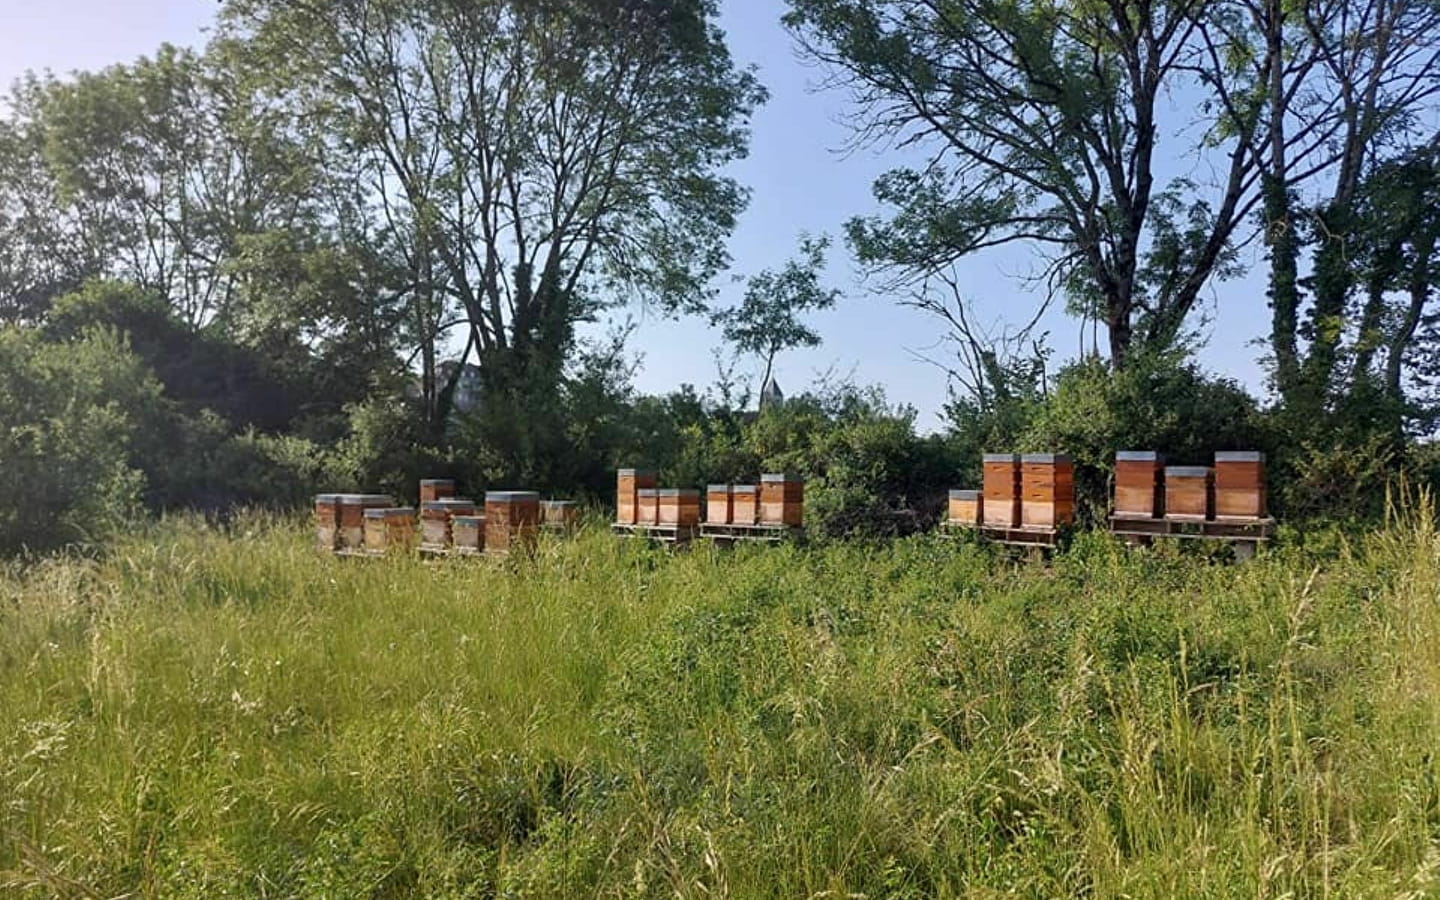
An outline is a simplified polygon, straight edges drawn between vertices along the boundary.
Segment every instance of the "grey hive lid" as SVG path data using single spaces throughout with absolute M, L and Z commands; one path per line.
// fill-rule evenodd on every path
M 653 475 L 656 470 L 641 468 L 622 468 L 617 470 L 617 474 L 623 476 L 649 475 Z
M 654 497 L 659 495 L 660 491 L 655 488 L 641 488 L 637 490 L 637 495 L 645 497 Z
M 545 500 L 541 503 L 548 508 L 565 508 L 577 506 L 577 501 L 569 500 Z
M 1165 469 L 1166 477 L 1196 478 L 1205 477 L 1209 475 L 1211 470 L 1207 467 L 1201 466 L 1170 466 Z
M 1154 451 L 1138 451 L 1129 450 L 1125 451 L 1118 451 L 1115 457 L 1117 461 L 1138 462 L 1158 462 L 1161 458 L 1160 454 Z
M 466 524 L 484 524 L 486 516 L 477 514 L 475 515 L 457 515 L 452 518 L 452 522 Z
M 1018 454 L 1008 453 L 988 453 L 983 455 L 983 462 L 988 463 L 1016 463 L 1019 459 Z
M 1257 451 L 1217 451 L 1215 454 L 1215 462 L 1219 463 L 1224 462 L 1258 462 L 1263 463 L 1265 460 L 1265 453 Z
M 761 475 L 761 479 L 762 483 L 801 483 L 804 479 L 798 476 L 784 473 L 767 473 Z
M 751 484 L 737 484 L 731 486 L 731 493 L 748 494 L 758 493 L 758 486 Z
M 454 485 L 456 480 L 450 479 L 420 479 L 420 485 L 424 486 L 447 485 Z
M 384 494 L 342 494 L 337 496 L 339 503 L 350 505 L 391 505 L 394 501 L 390 495 Z
M 699 489 L 684 489 L 668 488 L 658 490 L 658 496 L 665 497 L 698 498 L 700 494 Z
M 726 493 L 730 491 L 731 487 L 729 484 L 709 484 L 707 487 L 707 492 L 714 493 Z
M 949 498 L 953 500 L 975 500 L 979 498 L 981 492 L 977 490 L 967 489 L 949 490 Z
M 485 498 L 487 503 L 492 502 L 511 503 L 515 502 L 540 501 L 539 493 L 534 491 L 486 491 Z
M 343 494 L 317 494 L 314 499 L 316 503 L 338 503 L 344 495 Z
M 1067 463 L 1071 461 L 1068 454 L 1060 453 L 1034 453 L 1030 454 L 1025 454 L 1021 456 L 1022 463 L 1039 464 L 1054 464 Z
M 415 512 L 414 508 L 410 507 L 390 507 L 386 508 L 367 508 L 364 512 L 365 518 L 379 518 L 409 516 L 413 516 Z
M 433 501 L 426 501 L 421 504 L 422 509 L 427 510 L 441 510 L 461 508 L 474 508 L 476 504 L 472 500 L 460 498 L 447 498 Z

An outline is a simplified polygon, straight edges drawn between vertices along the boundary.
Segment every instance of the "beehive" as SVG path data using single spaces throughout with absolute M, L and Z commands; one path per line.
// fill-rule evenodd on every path
M 1054 528 L 1070 524 L 1074 521 L 1075 501 L 1073 461 L 1065 454 L 1025 454 L 1021 460 L 1022 507 L 1022 525 L 1026 527 Z
M 731 490 L 731 523 L 735 525 L 755 525 L 759 520 L 759 501 L 760 491 L 758 485 L 732 485 Z
M 1256 451 L 1232 451 L 1215 453 L 1214 484 L 1214 514 L 1217 519 L 1256 519 L 1265 517 L 1267 513 L 1264 454 Z
M 973 490 L 950 490 L 948 500 L 948 521 L 953 524 L 962 525 L 979 525 L 983 520 L 983 495 L 981 491 Z
M 803 524 L 803 511 L 804 481 L 797 476 L 771 473 L 761 475 L 759 520 L 761 524 L 797 527 Z
M 419 483 L 419 500 L 421 504 L 446 499 L 454 498 L 456 494 L 456 486 L 454 480 L 444 479 L 422 479 Z
M 1209 518 L 1211 509 L 1213 478 L 1212 470 L 1208 467 L 1172 466 L 1165 469 L 1165 518 L 1183 520 L 1203 520 Z
M 1121 451 L 1116 454 L 1115 479 L 1114 514 L 1119 517 L 1140 518 L 1154 518 L 1162 515 L 1164 507 L 1162 489 L 1163 461 L 1159 454 L 1151 451 Z
M 425 502 L 421 506 L 421 528 L 422 544 L 428 549 L 444 549 L 452 546 L 452 521 L 455 516 L 470 516 L 477 512 L 476 504 L 471 500 L 455 497 Z
M 486 517 L 482 515 L 455 515 L 450 518 L 451 525 L 452 545 L 458 555 L 478 555 L 485 550 L 485 527 Z
M 619 469 L 617 480 L 617 524 L 637 524 L 641 522 L 638 501 L 638 494 L 640 490 L 654 489 L 656 485 L 656 477 L 654 471 L 639 469 Z
M 654 525 L 658 523 L 658 503 L 659 491 L 655 488 L 641 488 L 636 491 L 636 524 L 645 525 Z
M 547 500 L 540 503 L 540 523 L 548 527 L 569 531 L 575 528 L 579 519 L 579 504 L 573 501 L 561 500 Z
M 706 524 L 721 525 L 727 525 L 732 523 L 732 494 L 730 484 L 712 484 L 707 487 L 706 497 L 705 520 Z
M 317 549 L 331 553 L 337 549 L 340 538 L 340 494 L 320 494 L 315 497 L 315 515 L 317 542 Z
M 394 501 L 389 495 L 375 494 L 341 494 L 337 499 L 339 509 L 340 533 L 338 549 L 345 550 L 359 551 L 364 549 L 364 518 L 366 509 L 393 507 Z
M 384 554 L 388 552 L 403 553 L 413 549 L 415 541 L 415 509 L 407 507 L 391 507 L 387 508 L 369 508 L 364 511 L 364 541 L 366 551 L 375 554 Z
M 983 458 L 983 506 L 986 525 L 1009 528 L 1019 527 L 1021 518 L 1021 466 L 1019 456 L 1015 454 L 985 454 Z
M 700 519 L 700 491 L 693 489 L 659 489 L 658 494 L 658 520 L 659 524 L 687 527 L 699 525 Z
M 485 553 L 493 555 L 503 555 L 515 552 L 528 552 L 534 549 L 539 517 L 540 499 L 538 493 L 529 491 L 488 491 L 485 498 Z

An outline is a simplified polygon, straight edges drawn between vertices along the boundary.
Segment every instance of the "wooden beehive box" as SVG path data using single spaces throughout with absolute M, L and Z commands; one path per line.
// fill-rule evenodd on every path
M 1025 454 L 1021 460 L 1022 504 L 1022 526 L 1038 528 L 1056 528 L 1073 523 L 1075 510 L 1074 473 L 1073 462 L 1066 454 Z
M 317 543 L 317 548 L 326 552 L 333 552 L 338 549 L 340 537 L 340 494 L 321 494 L 315 496 L 315 516 Z
M 619 469 L 617 479 L 617 524 L 641 524 L 638 493 L 642 490 L 654 489 L 656 485 L 656 476 L 653 471 L 640 469 Z
M 478 555 L 485 550 L 485 527 L 486 517 L 482 515 L 455 515 L 450 519 L 453 548 L 458 555 Z
M 694 526 L 700 523 L 700 491 L 693 489 L 659 489 L 658 494 L 658 523 L 665 525 Z
M 983 459 L 983 492 L 984 524 L 990 526 L 1014 528 L 1019 526 L 1021 515 L 1021 467 L 1019 455 L 1008 454 L 984 454 Z
M 1135 518 L 1156 518 L 1162 516 L 1164 510 L 1162 484 L 1164 467 L 1162 456 L 1152 451 L 1121 451 L 1116 453 L 1115 475 L 1114 515 L 1118 517 Z
M 1263 518 L 1267 515 L 1267 495 L 1265 477 L 1265 455 L 1256 451 L 1228 451 L 1215 453 L 1214 482 L 1214 514 L 1217 519 L 1249 520 Z
M 948 498 L 948 520 L 951 524 L 964 525 L 977 525 L 983 522 L 983 492 L 976 490 L 950 490 Z
M 476 503 L 468 499 L 453 497 L 421 503 L 421 537 L 423 546 L 429 549 L 442 549 L 452 547 L 452 521 L 455 516 L 465 516 L 474 515 L 477 511 Z
M 642 488 L 636 491 L 636 524 L 645 525 L 654 525 L 658 523 L 659 490 L 655 488 Z
M 379 555 L 389 552 L 402 553 L 413 549 L 415 541 L 415 509 L 407 507 L 392 507 L 388 508 L 369 508 L 364 511 L 364 540 L 366 552 Z
M 727 525 L 732 523 L 732 497 L 731 486 L 727 484 L 712 484 L 707 486 L 705 510 L 705 523 L 715 525 Z
M 338 496 L 340 531 L 338 550 L 362 551 L 365 547 L 364 532 L 365 510 L 369 509 L 390 507 L 394 506 L 394 501 L 389 495 L 375 494 L 343 494 Z
M 526 491 L 494 491 L 486 493 L 485 506 L 485 553 L 492 555 L 504 555 L 514 552 L 528 552 L 534 549 L 539 519 L 540 498 L 538 492 Z
M 456 485 L 453 480 L 445 479 L 422 479 L 419 483 L 419 500 L 422 504 L 456 497 Z
M 799 528 L 803 523 L 804 480 L 794 475 L 770 473 L 761 475 L 760 496 L 760 523 L 768 525 L 781 525 Z
M 545 500 L 540 503 L 540 524 L 549 528 L 566 531 L 572 531 L 578 526 L 580 509 L 579 505 L 576 501 L 562 500 Z
M 758 485 L 731 485 L 731 524 L 748 526 L 756 524 L 759 520 L 759 502 L 760 490 Z
M 1171 466 L 1165 468 L 1165 496 L 1164 500 L 1165 518 L 1179 520 L 1204 520 L 1209 518 L 1211 513 L 1213 485 L 1213 473 L 1209 467 Z

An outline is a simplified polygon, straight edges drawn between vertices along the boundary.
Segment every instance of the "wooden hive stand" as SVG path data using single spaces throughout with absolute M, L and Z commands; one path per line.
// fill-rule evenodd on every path
M 515 553 L 529 554 L 534 552 L 538 528 L 540 501 L 539 492 L 527 491 L 490 491 L 485 494 L 485 554 L 489 556 L 505 556 Z

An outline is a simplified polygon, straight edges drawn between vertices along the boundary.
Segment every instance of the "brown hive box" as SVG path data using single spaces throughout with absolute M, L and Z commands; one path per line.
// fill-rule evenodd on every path
M 948 497 L 948 521 L 953 524 L 966 525 L 974 525 L 981 524 L 983 520 L 983 492 L 975 490 L 950 490 Z
M 444 479 L 422 479 L 419 483 L 419 500 L 421 504 L 456 497 L 456 486 L 454 480 Z
M 638 504 L 638 491 L 646 489 L 654 489 L 656 485 L 656 476 L 653 471 L 640 469 L 619 469 L 617 477 L 617 524 L 637 524 L 641 522 Z
M 1021 460 L 1022 504 L 1022 525 L 1028 527 L 1053 528 L 1073 523 L 1075 506 L 1073 462 L 1066 454 L 1025 454 Z
M 658 523 L 663 524 L 670 524 L 682 526 L 694 526 L 700 523 L 700 491 L 693 489 L 659 489 L 658 494 Z
M 760 488 L 756 485 L 732 485 L 731 490 L 731 524 L 740 525 L 755 525 L 759 520 L 759 506 Z
M 1267 495 L 1264 470 L 1265 458 L 1263 453 L 1255 451 L 1231 451 L 1215 453 L 1214 484 L 1214 514 L 1217 519 L 1257 519 L 1267 515 Z
M 1165 518 L 1181 520 L 1204 520 L 1210 517 L 1213 480 L 1212 470 L 1207 467 L 1173 466 L 1165 468 Z
M 761 524 L 800 527 L 803 523 L 804 480 L 798 476 L 771 473 L 761 475 L 759 520 Z
M 658 523 L 659 490 L 655 488 L 642 488 L 636 491 L 636 524 L 645 525 L 654 525 Z
M 421 537 L 423 545 L 431 549 L 446 548 L 452 546 L 452 517 L 473 515 L 477 512 L 476 504 L 471 500 L 454 497 L 426 502 L 421 504 Z
M 1021 510 L 1021 468 L 1019 455 L 1014 454 L 984 454 L 983 459 L 983 488 L 984 524 L 1002 527 L 1013 528 L 1020 524 Z
M 561 500 L 547 500 L 540 503 L 540 523 L 549 527 L 571 530 L 578 524 L 579 516 L 579 505 L 575 501 Z
M 450 518 L 453 547 L 457 554 L 464 555 L 477 555 L 485 550 L 485 515 L 457 515 Z
M 1159 454 L 1151 451 L 1121 451 L 1116 453 L 1114 512 L 1116 517 L 1139 518 L 1157 518 L 1163 513 L 1163 495 L 1162 491 L 1163 461 Z
M 705 510 L 705 520 L 706 524 L 723 525 L 732 524 L 732 494 L 730 484 L 712 484 L 707 486 Z
M 368 508 L 364 512 L 364 534 L 365 550 L 375 554 L 383 554 L 387 552 L 407 552 L 413 548 L 415 541 L 415 509 L 407 507 Z
M 395 502 L 389 495 L 375 494 L 344 494 L 336 496 L 339 509 L 340 531 L 338 548 L 345 550 L 364 550 L 364 518 L 366 509 L 393 507 Z
M 528 552 L 534 548 L 539 517 L 540 498 L 538 492 L 524 491 L 492 491 L 485 494 L 485 553 L 493 555 L 504 555 L 513 552 Z
M 340 536 L 340 494 L 321 494 L 315 496 L 315 516 L 317 540 L 317 548 L 323 551 L 332 552 L 337 549 Z

